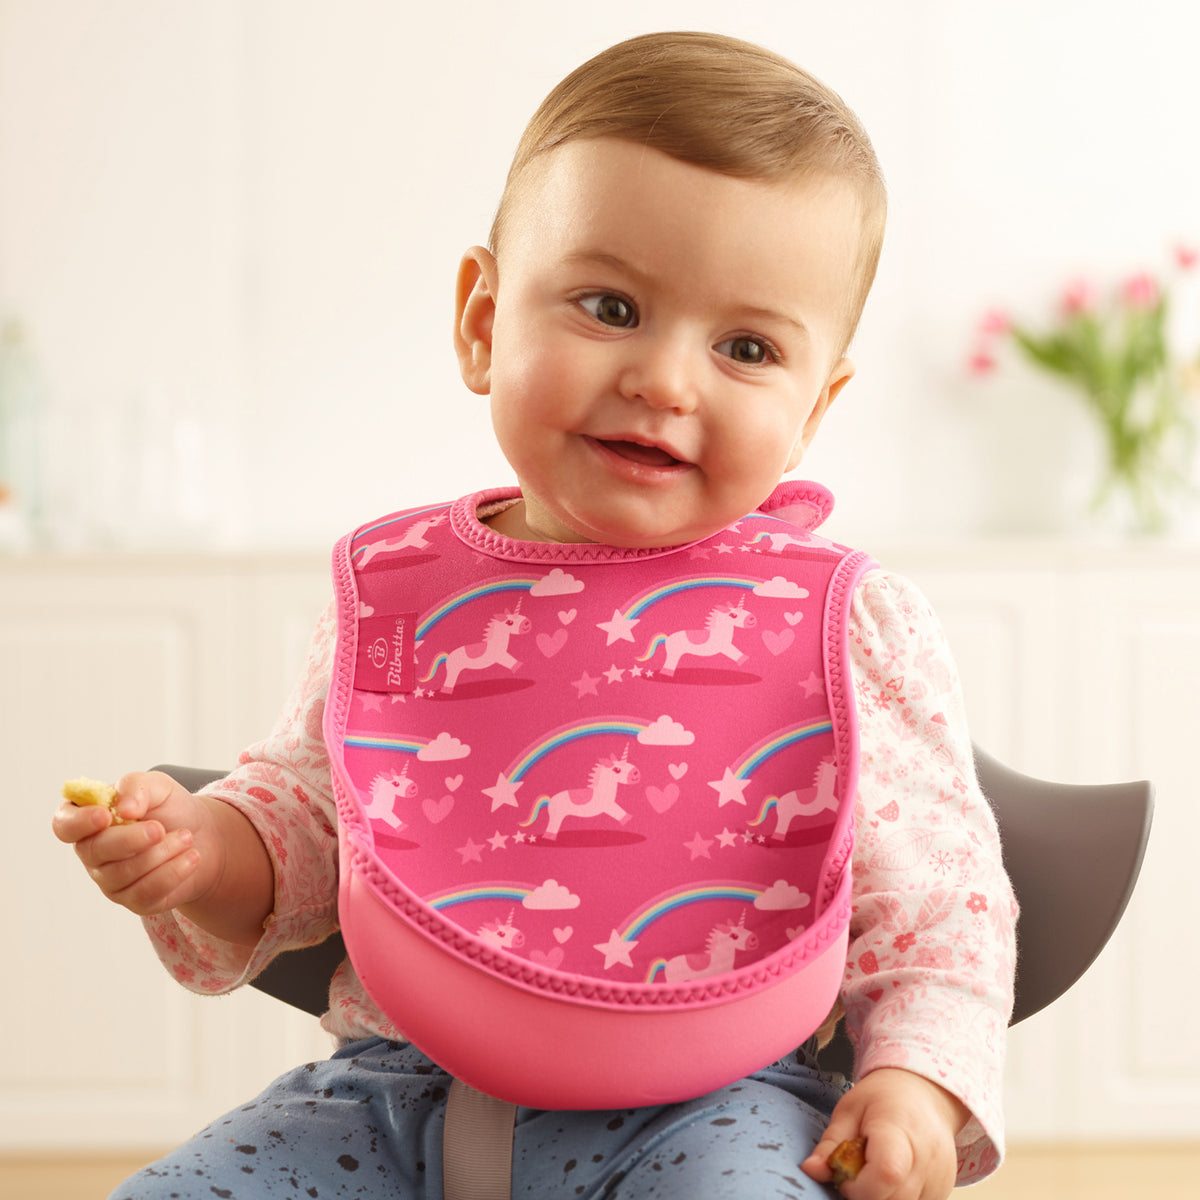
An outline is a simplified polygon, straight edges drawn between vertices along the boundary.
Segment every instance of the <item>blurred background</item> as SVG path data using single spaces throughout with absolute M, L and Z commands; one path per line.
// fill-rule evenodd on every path
M 860 370 L 799 472 L 825 481 L 839 497 L 838 535 L 869 544 L 881 536 L 1082 533 L 1100 451 L 1096 428 L 1074 396 L 1015 361 L 984 381 L 968 373 L 977 322 L 992 307 L 1040 318 L 1076 278 L 1102 286 L 1144 271 L 1165 275 L 1175 247 L 1200 242 L 1200 158 L 1194 150 L 1200 79 L 1194 63 L 1199 18 L 1173 0 L 1127 6 L 1105 0 L 750 2 L 664 0 L 579 6 L 544 1 L 421 5 L 383 0 L 4 0 L 0 5 L 0 314 L 19 322 L 44 378 L 49 450 L 42 472 L 47 537 L 59 545 L 322 547 L 362 515 L 511 478 L 490 440 L 485 405 L 462 388 L 449 345 L 453 277 L 461 250 L 485 237 L 511 153 L 530 112 L 560 76 L 613 40 L 652 29 L 707 28 L 761 41 L 802 64 L 839 90 L 869 128 L 891 186 L 890 224 L 881 269 L 854 351 Z M 1173 527 L 1194 526 L 1194 512 L 1180 508 Z M 1200 314 L 1194 311 L 1193 354 L 1200 351 Z
M 1195 490 L 1200 474 L 1186 438 L 1200 337 L 1200 158 L 1194 149 L 1200 108 L 1200 10 L 1176 0 L 842 0 L 712 0 L 413 4 L 399 0 L 0 0 L 0 740 L 25 855 L 5 879 L 3 949 L 18 978 L 0 1010 L 11 1050 L 0 1063 L 0 1150 L 167 1146 L 322 1043 L 257 997 L 198 1003 L 164 978 L 134 922 L 97 899 L 46 829 L 59 780 L 80 773 L 109 776 L 163 759 L 220 766 L 272 719 L 327 592 L 324 563 L 333 538 L 371 515 L 511 480 L 491 438 L 485 403 L 460 384 L 450 342 L 454 271 L 463 248 L 485 239 L 512 150 L 536 103 L 567 71 L 608 44 L 651 29 L 704 28 L 762 42 L 805 66 L 837 89 L 868 126 L 890 184 L 890 226 L 877 282 L 852 352 L 859 368 L 797 474 L 825 482 L 839 498 L 831 536 L 872 550 L 924 586 L 953 635 L 979 737 L 1020 768 L 1069 780 L 1154 775 L 1161 795 L 1153 864 L 1118 943 L 1075 994 L 1014 1037 L 1012 1122 L 1023 1142 L 1200 1141 L 1200 1033 L 1158 989 L 1166 966 L 1200 986 L 1183 914 L 1200 906 L 1189 847 L 1200 837 L 1187 744 L 1200 714 L 1193 685 L 1200 670 L 1200 509 L 1186 486 L 1168 488 L 1152 538 L 1125 501 L 1090 511 L 1105 470 L 1106 434 L 1081 388 L 1019 352 L 1013 326 L 1054 333 L 1116 301 L 1120 320 L 1151 322 L 1161 356 L 1145 381 L 1172 380 L 1175 466 Z M 49 1055 L 22 1034 L 50 1028 L 73 1043 Z

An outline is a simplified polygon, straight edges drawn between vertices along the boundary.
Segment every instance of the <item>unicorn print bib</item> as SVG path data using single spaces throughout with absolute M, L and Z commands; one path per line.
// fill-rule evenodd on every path
M 419 1048 L 453 1074 L 501 1099 L 540 1108 L 610 1108 L 682 1100 L 734 1081 L 787 1053 L 819 1027 L 839 993 L 848 934 L 857 742 L 846 655 L 849 599 L 869 560 L 814 533 L 831 500 L 815 485 L 782 484 L 762 508 L 700 543 L 660 550 L 517 542 L 480 523 L 479 508 L 516 498 L 509 490 L 389 515 L 340 540 L 334 554 L 339 637 L 325 720 L 340 826 L 340 920 L 351 961 L 374 1001 Z

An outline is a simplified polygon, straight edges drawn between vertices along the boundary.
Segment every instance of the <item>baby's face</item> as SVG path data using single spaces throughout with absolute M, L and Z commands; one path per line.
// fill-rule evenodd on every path
M 755 508 L 799 459 L 833 397 L 854 371 L 848 359 L 838 357 L 858 243 L 857 209 L 849 186 L 832 180 L 768 183 L 730 178 L 613 138 L 569 142 L 532 165 L 498 251 L 498 261 L 479 249 L 467 254 L 460 283 L 459 350 L 468 386 L 490 394 L 495 434 L 521 485 L 525 502 L 495 522 L 503 532 L 535 541 L 600 541 L 623 546 L 670 546 L 709 536 Z

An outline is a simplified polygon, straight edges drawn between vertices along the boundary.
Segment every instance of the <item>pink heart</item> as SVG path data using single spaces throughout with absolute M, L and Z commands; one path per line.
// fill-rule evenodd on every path
M 456 791 L 463 781 L 463 776 L 460 774 L 453 777 L 446 777 L 444 780 L 445 785 L 450 792 Z
M 795 940 L 805 931 L 805 927 L 802 925 L 794 928 L 787 928 L 786 933 L 789 941 Z
M 559 944 L 563 944 L 567 942 L 573 934 L 573 927 L 568 926 L 566 927 L 555 927 L 553 930 L 553 936 Z
M 765 647 L 774 655 L 779 655 L 789 648 L 794 639 L 794 632 L 789 628 L 776 633 L 771 630 L 765 630 L 762 636 Z
M 789 626 L 794 626 L 802 621 L 804 616 L 803 612 L 789 612 L 784 614 L 785 619 Z
M 573 622 L 578 613 L 576 609 L 560 610 L 557 615 L 562 625 L 566 626 Z
M 672 783 L 664 789 L 660 789 L 652 785 L 647 787 L 646 792 L 647 798 L 651 806 L 657 813 L 662 814 L 672 807 L 679 797 L 680 792 L 676 784 Z
M 530 959 L 534 962 L 552 968 L 558 967 L 563 961 L 565 954 L 562 948 L 558 946 L 553 948 L 548 953 L 537 950 L 530 951 Z
M 427 819 L 435 825 L 447 817 L 454 806 L 454 796 L 445 794 L 438 802 L 430 798 L 423 799 L 422 808 Z
M 538 648 L 547 658 L 552 657 L 560 651 L 566 643 L 568 636 L 566 629 L 560 629 L 552 636 L 542 633 L 538 633 L 536 641 Z
M 688 767 L 688 763 L 681 763 L 675 764 L 668 764 L 668 770 L 673 779 L 677 781 L 683 777 L 687 773 Z

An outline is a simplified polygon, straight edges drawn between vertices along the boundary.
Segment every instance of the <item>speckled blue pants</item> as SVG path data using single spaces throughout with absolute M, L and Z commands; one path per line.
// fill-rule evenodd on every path
M 442 1200 L 442 1137 L 449 1077 L 411 1046 L 370 1039 L 349 1044 L 327 1061 L 308 1064 L 279 1078 L 252 1102 L 221 1117 L 180 1148 L 118 1186 L 109 1200 L 243 1200 L 283 1197 L 293 1200 L 330 1200 L 335 1197 Z M 805 1177 L 798 1167 L 814 1147 L 843 1089 L 840 1078 L 821 1073 L 804 1050 L 742 1081 L 688 1103 L 594 1113 L 518 1109 L 514 1139 L 512 1198 L 607 1200 L 759 1200 L 834 1195 Z

